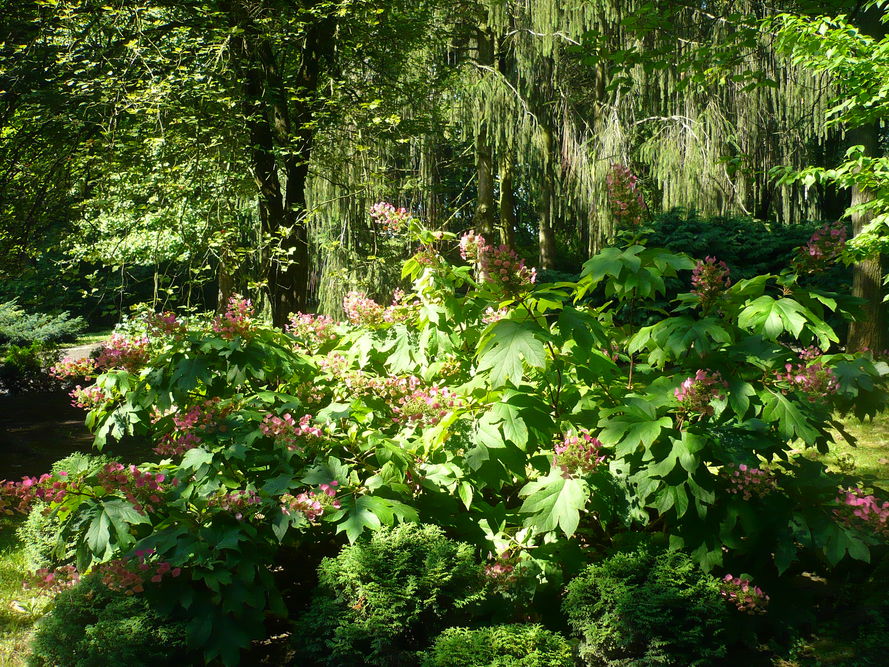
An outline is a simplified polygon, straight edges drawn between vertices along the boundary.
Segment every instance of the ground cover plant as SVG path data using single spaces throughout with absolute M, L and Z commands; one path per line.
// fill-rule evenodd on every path
M 24 512 L 38 499 L 59 523 L 58 539 L 74 548 L 73 564 L 61 566 L 124 594 L 145 597 L 159 613 L 184 616 L 189 649 L 232 665 L 272 618 L 294 616 L 269 565 L 284 548 L 304 554 L 308 544 L 354 543 L 389 525 L 429 523 L 473 549 L 490 590 L 516 614 L 535 619 L 558 607 L 559 594 L 570 578 L 635 535 L 652 534 L 683 556 L 735 612 L 746 613 L 781 586 L 782 577 L 815 563 L 826 570 L 850 560 L 866 561 L 886 538 L 889 507 L 879 490 L 859 487 L 855 478 L 804 455 L 810 449 L 827 452 L 836 436 L 835 411 L 874 416 L 884 405 L 886 364 L 870 356 L 836 351 L 837 336 L 825 320 L 831 312 L 846 316 L 849 306 L 843 296 L 800 285 L 800 277 L 828 265 L 798 262 L 781 272 L 735 281 L 717 258 L 700 259 L 646 245 L 647 230 L 635 220 L 614 244 L 585 263 L 579 281 L 543 284 L 514 252 L 472 233 L 462 236 L 426 229 L 416 218 L 391 208 L 384 221 L 389 234 L 405 234 L 421 247 L 402 269 L 412 288 L 385 305 L 353 292 L 343 302 L 348 322 L 298 312 L 283 332 L 260 321 L 248 300 L 235 296 L 221 315 L 185 319 L 170 313 L 153 314 L 112 337 L 96 360 L 62 361 L 54 374 L 89 379 L 71 392 L 109 460 L 97 466 L 85 460 L 3 488 L 1 511 Z M 120 463 L 121 439 L 131 435 L 152 439 L 157 457 L 138 465 Z M 686 290 L 651 323 L 668 278 L 686 282 Z M 333 589 L 332 573 L 322 567 L 321 581 Z

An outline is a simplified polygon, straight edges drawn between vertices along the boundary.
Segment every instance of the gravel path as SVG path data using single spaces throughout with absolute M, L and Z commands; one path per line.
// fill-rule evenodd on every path
M 102 343 L 94 343 L 92 344 L 84 345 L 68 348 L 64 348 L 62 351 L 62 357 L 69 357 L 76 360 L 84 359 L 89 357 L 92 351 L 102 346 Z

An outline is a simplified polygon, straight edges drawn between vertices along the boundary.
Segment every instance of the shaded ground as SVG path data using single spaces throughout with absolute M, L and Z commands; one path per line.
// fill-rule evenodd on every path
M 38 475 L 48 471 L 52 463 L 75 451 L 90 452 L 93 438 L 84 425 L 84 411 L 71 405 L 71 399 L 65 391 L 0 396 L 0 479 L 19 479 L 23 476 Z

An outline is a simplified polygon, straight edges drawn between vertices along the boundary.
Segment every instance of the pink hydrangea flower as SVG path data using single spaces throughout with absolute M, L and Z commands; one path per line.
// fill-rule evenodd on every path
M 765 614 L 770 598 L 759 587 L 754 585 L 747 579 L 727 574 L 721 581 L 721 595 L 740 611 L 749 614 Z
M 685 417 L 694 414 L 701 416 L 711 415 L 715 412 L 710 402 L 724 398 L 724 389 L 728 388 L 728 383 L 724 381 L 718 372 L 709 372 L 700 368 L 695 375 L 684 380 L 679 387 L 674 390 L 674 394 L 679 404 L 679 410 Z
M 577 434 L 564 435 L 563 441 L 555 445 L 553 461 L 554 466 L 561 468 L 565 475 L 580 474 L 586 474 L 595 470 L 605 461 L 605 456 L 601 453 L 602 443 L 591 435 L 586 429 L 580 429 Z
M 607 196 L 609 208 L 619 227 L 638 227 L 642 224 L 647 209 L 641 191 L 638 186 L 638 179 L 627 166 L 615 163 L 606 177 Z

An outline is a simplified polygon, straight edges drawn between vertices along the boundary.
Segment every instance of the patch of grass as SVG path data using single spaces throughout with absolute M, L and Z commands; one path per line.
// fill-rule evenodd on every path
M 19 521 L 0 518 L 0 665 L 12 667 L 24 666 L 26 662 L 28 647 L 35 623 L 48 603 L 46 597 L 23 589 L 22 585 L 26 566 L 26 561 L 23 546 L 17 541 L 16 530 Z
M 105 341 L 111 336 L 113 329 L 110 328 L 94 332 L 85 333 L 77 337 L 71 346 L 96 345 Z
M 830 453 L 823 455 L 813 453 L 814 457 L 821 459 L 831 470 L 849 472 L 864 479 L 868 483 L 889 491 L 889 412 L 878 415 L 873 421 L 859 422 L 854 418 L 846 418 L 841 421 L 848 433 L 858 440 L 853 447 L 837 432 L 837 443 Z

